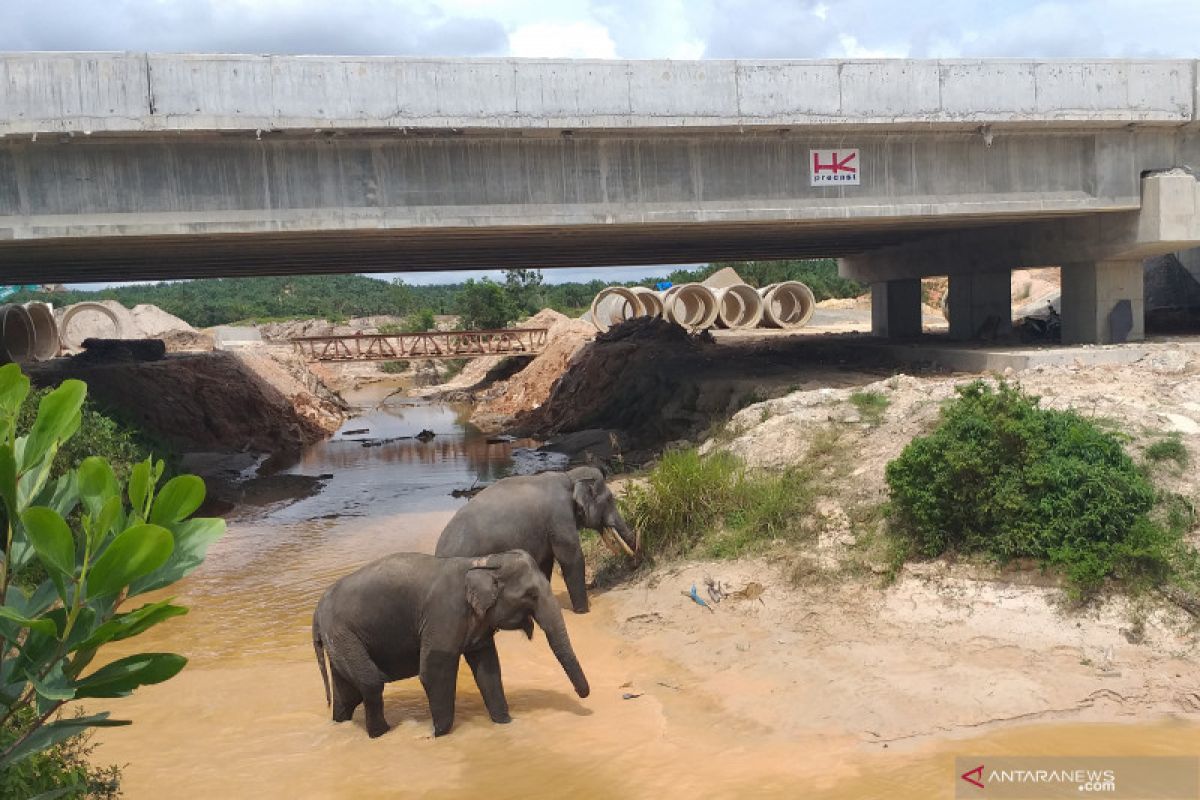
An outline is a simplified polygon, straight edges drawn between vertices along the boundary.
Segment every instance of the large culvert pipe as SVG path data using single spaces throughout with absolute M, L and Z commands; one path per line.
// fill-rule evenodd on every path
M 742 328 L 758 326 L 763 317 L 763 301 L 757 291 L 748 285 L 741 284 L 714 290 L 718 308 L 717 325 L 724 328 Z
M 101 338 L 123 338 L 123 331 L 121 323 L 115 313 L 101 303 L 88 301 L 72 305 L 66 309 L 59 326 L 60 341 L 64 349 L 75 350 L 81 348 L 83 337 L 79 337 L 79 341 L 75 340 L 70 331 L 71 323 L 80 313 L 95 312 L 107 317 L 111 321 L 114 330 L 110 336 Z
M 11 362 L 22 363 L 29 361 L 33 357 L 35 336 L 33 324 L 29 314 L 24 307 L 14 304 L 0 305 L 0 363 L 7 363 Z
M 697 330 L 709 328 L 715 323 L 718 313 L 717 301 L 712 291 L 703 285 L 694 283 L 673 286 L 663 294 L 663 317 L 686 328 Z
M 637 316 L 641 316 L 644 312 L 642 304 L 635 293 L 623 287 L 608 287 L 598 292 L 591 305 L 592 324 L 601 332 L 605 332 L 614 325 Z
M 807 325 L 815 310 L 815 298 L 811 290 L 804 284 L 797 281 L 788 281 L 770 285 L 759 290 L 763 303 L 762 327 L 797 328 Z
M 660 294 L 653 290 L 646 287 L 638 286 L 628 287 L 631 292 L 635 294 L 642 307 L 643 314 L 653 317 L 661 317 L 663 314 L 663 303 Z
M 33 357 L 38 360 L 47 360 L 57 356 L 60 348 L 58 325 L 50 308 L 46 303 L 32 302 L 23 306 L 29 315 L 34 332 Z

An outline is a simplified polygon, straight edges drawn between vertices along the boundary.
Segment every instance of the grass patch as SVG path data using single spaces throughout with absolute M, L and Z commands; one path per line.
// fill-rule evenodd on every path
M 623 515 L 629 523 L 641 532 L 645 552 L 652 557 L 672 557 L 699 551 L 713 557 L 732 558 L 779 539 L 792 539 L 801 533 L 801 521 L 809 514 L 819 493 L 819 465 L 806 464 L 777 471 L 750 470 L 735 455 L 720 451 L 702 457 L 694 448 L 666 453 L 642 483 L 631 485 L 621 501 Z
M 889 398 L 879 391 L 863 391 L 859 390 L 851 394 L 849 400 L 856 409 L 863 420 L 872 426 L 879 425 L 890 402 Z
M 93 766 L 93 733 L 88 731 L 60 742 L 0 771 L 0 798 L 32 798 L 44 795 L 55 797 L 86 798 L 90 800 L 107 800 L 121 796 L 119 766 Z M 12 718 L 0 726 L 0 749 L 9 747 L 20 732 L 26 730 L 34 715 L 33 708 L 26 707 L 16 712 Z M 62 714 L 60 719 L 71 719 L 70 715 Z M 84 712 L 78 711 L 75 716 L 82 716 Z
M 409 361 L 405 360 L 394 360 L 392 361 L 386 361 L 381 364 L 379 368 L 381 372 L 388 374 L 400 374 L 408 371 L 410 367 Z
M 447 381 L 461 373 L 470 359 L 458 358 L 460 359 L 448 359 L 443 362 L 444 369 L 441 374 L 441 379 L 443 382 Z
M 1189 455 L 1178 433 L 1172 433 L 1148 446 L 1145 450 L 1145 457 L 1148 461 L 1156 464 L 1168 461 L 1172 461 L 1181 468 L 1186 467 L 1189 462 Z
M 1062 572 L 1076 597 L 1092 593 L 1108 578 L 1117 578 L 1130 584 L 1163 581 L 1170 572 L 1173 555 L 1181 543 L 1182 531 L 1154 512 L 1159 499 L 1148 479 L 1123 449 L 1120 439 L 1075 412 L 1039 408 L 1038 398 L 1024 394 L 1018 387 L 1003 382 L 994 390 L 980 380 L 958 390 L 959 397 L 943 409 L 938 427 L 928 436 L 915 438 L 886 471 L 898 532 L 907 538 L 916 554 L 933 557 L 947 553 L 982 554 L 1003 562 L 1028 556 Z M 1176 522 L 1182 523 L 1178 509 L 1174 513 Z

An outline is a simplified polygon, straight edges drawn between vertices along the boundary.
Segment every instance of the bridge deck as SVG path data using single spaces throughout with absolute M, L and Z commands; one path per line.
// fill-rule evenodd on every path
M 440 331 L 388 334 L 362 334 L 335 336 L 294 337 L 291 341 L 296 350 L 309 361 L 345 361 L 470 358 L 486 356 L 515 355 L 535 355 L 546 349 L 548 328 L 516 328 L 496 330 Z

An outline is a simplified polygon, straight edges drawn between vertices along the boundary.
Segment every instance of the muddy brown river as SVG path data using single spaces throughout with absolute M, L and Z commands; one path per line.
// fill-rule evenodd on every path
M 491 724 L 466 666 L 460 674 L 456 725 L 450 736 L 433 740 L 424 694 L 417 680 L 392 683 L 385 693 L 385 713 L 394 730 L 375 741 L 365 736 L 360 709 L 352 723 L 331 723 L 312 649 L 309 626 L 314 605 L 328 584 L 367 561 L 395 550 L 430 550 L 444 523 L 463 501 L 449 497 L 450 490 L 494 479 L 512 469 L 512 444 L 491 444 L 462 428 L 455 409 L 443 406 L 401 406 L 369 411 L 343 429 L 369 427 L 372 437 L 408 436 L 426 427 L 440 434 L 428 444 L 406 438 L 370 448 L 341 435 L 312 449 L 293 472 L 334 475 L 322 493 L 232 524 L 200 569 L 170 592 L 192 610 L 127 643 L 114 657 L 140 651 L 174 650 L 190 658 L 180 676 L 109 704 L 115 716 L 133 719 L 130 727 L 100 730 L 97 762 L 122 764 L 126 797 L 140 798 L 355 798 L 461 797 L 696 798 L 928 798 L 953 796 L 955 754 L 1111 755 L 1196 754 L 1197 728 L 1169 722 L 1131 725 L 1043 725 L 995 730 L 975 739 L 925 742 L 886 750 L 837 733 L 797 739 L 729 714 L 714 697 L 690 690 L 689 667 L 642 652 L 618 636 L 610 604 L 598 593 L 589 615 L 566 614 L 570 635 L 593 690 L 589 698 L 578 700 L 539 632 L 531 643 L 516 631 L 497 635 L 513 723 Z

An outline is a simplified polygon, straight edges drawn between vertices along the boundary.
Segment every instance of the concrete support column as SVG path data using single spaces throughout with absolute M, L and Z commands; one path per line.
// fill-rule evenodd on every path
M 1011 275 L 1009 271 L 980 273 L 956 274 L 949 275 L 947 307 L 949 319 L 949 334 L 952 339 L 967 340 L 984 338 L 989 339 L 1008 334 L 1011 330 Z
M 871 285 L 872 295 L 872 333 L 876 336 L 894 339 L 916 337 L 922 333 L 921 300 L 921 281 L 914 278 L 875 283 Z
M 1062 342 L 1074 344 L 1096 343 L 1101 344 L 1125 341 L 1136 341 L 1144 339 L 1144 272 L 1141 260 L 1122 260 L 1063 264 L 1061 277 L 1062 287 L 1061 312 Z

